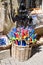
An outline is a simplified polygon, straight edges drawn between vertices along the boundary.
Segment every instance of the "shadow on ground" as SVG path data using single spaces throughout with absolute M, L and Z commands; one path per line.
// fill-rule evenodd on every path
M 40 46 L 36 46 L 38 47 L 34 47 L 33 46 L 32 51 L 31 57 L 37 53 L 41 52 L 42 51 Z

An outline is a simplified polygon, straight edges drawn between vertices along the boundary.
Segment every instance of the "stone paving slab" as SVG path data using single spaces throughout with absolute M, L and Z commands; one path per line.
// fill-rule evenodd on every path
M 0 60 L 4 59 L 8 57 L 10 57 L 10 49 L 6 49 L 8 50 L 4 50 L 0 51 Z
M 11 57 L 11 58 L 1 60 L 1 61 L 0 65 L 43 65 L 43 46 L 40 46 L 40 52 L 35 53 L 29 60 L 22 62 L 20 62 Z

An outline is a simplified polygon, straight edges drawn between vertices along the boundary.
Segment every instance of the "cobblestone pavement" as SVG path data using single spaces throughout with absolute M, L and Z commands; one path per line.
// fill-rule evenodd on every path
M 28 60 L 23 62 L 20 62 L 11 57 L 11 58 L 1 60 L 1 61 L 0 65 L 43 65 L 43 46 L 40 46 L 38 51 Z

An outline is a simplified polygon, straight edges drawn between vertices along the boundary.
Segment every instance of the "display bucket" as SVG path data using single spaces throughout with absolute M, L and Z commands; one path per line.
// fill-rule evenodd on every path
M 15 60 L 16 59 L 20 61 L 24 61 L 29 59 L 31 56 L 32 47 L 29 47 L 29 45 L 24 46 L 20 46 L 15 44 L 12 44 L 12 58 L 13 56 Z

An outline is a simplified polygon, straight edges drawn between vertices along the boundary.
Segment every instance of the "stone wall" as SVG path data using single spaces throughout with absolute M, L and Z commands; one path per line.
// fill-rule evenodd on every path
M 4 9 L 4 5 L 2 5 L 4 3 L 0 2 L 0 12 L 1 14 L 0 14 L 0 27 L 1 29 L 0 30 L 2 30 L 4 34 L 8 34 L 8 33 L 11 30 L 11 28 L 15 26 L 15 23 L 13 23 L 13 21 L 9 19 L 9 16 L 8 16 L 8 10 L 10 8 L 8 4 L 8 7 L 6 11 L 6 16 L 5 16 L 5 9 Z M 15 4 L 13 5 L 14 8 L 14 5 L 16 6 L 15 8 L 18 7 L 15 4 L 18 4 L 14 1 Z M 16 9 L 17 10 L 17 9 Z M 10 12 L 10 11 L 9 11 Z M 4 23 L 3 23 L 4 22 Z

